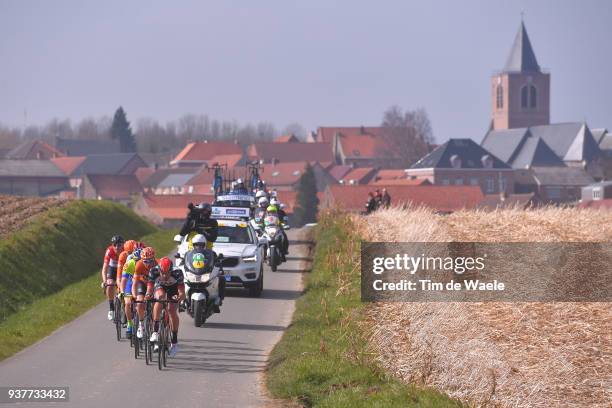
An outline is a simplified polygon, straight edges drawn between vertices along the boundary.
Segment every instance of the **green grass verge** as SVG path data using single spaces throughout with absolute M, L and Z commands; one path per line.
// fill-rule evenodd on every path
M 8 357 L 48 335 L 57 329 L 103 301 L 105 297 L 100 288 L 100 278 L 99 269 L 89 270 L 90 276 L 75 283 L 70 284 L 57 292 L 37 300 L 11 315 L 4 321 L 0 325 L 0 361 Z M 141 238 L 147 245 L 153 246 L 160 255 L 169 253 L 176 245 L 172 240 L 176 230 L 160 230 L 150 234 L 146 235 Z
M 0 322 L 38 298 L 55 293 L 69 284 L 80 281 L 90 275 L 95 269 L 100 268 L 104 251 L 108 245 L 111 236 L 118 233 L 126 237 L 137 237 L 157 231 L 157 228 L 125 206 L 107 201 L 93 201 L 79 200 L 37 215 L 27 226 L 2 239 L 0 245 Z
M 267 386 L 274 397 L 288 399 L 308 407 L 461 407 L 460 403 L 435 390 L 407 385 L 388 375 L 376 364 L 367 349 L 367 340 L 361 322 L 367 304 L 360 302 L 360 272 L 355 269 L 359 258 L 359 240 L 348 217 L 336 214 L 321 219 L 317 229 L 317 247 L 313 267 L 305 282 L 305 292 L 297 301 L 293 321 L 271 354 L 268 367 Z

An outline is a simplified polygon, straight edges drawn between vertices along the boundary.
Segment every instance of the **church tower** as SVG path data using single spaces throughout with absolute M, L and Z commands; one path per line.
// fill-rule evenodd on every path
M 523 22 L 522 20 L 510 53 L 503 71 L 493 75 L 491 82 L 492 98 L 492 128 L 498 130 L 550 124 L 550 74 L 542 71 L 537 61 Z

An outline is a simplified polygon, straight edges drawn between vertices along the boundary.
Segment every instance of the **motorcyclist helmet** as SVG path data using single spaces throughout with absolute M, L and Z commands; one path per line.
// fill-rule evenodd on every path
M 265 197 L 261 197 L 260 199 L 259 197 L 258 203 L 260 207 L 267 207 L 269 203 L 268 199 Z
M 273 197 L 277 197 L 277 192 L 276 190 L 272 190 L 270 193 L 270 196 Z
M 286 205 L 283 203 L 281 203 L 279 207 L 282 211 L 283 210 L 286 208 Z
M 207 241 L 204 235 L 200 234 L 196 234 L 192 240 L 192 244 L 195 250 L 196 249 L 205 249 L 207 244 Z
M 270 204 L 278 207 L 280 203 L 278 199 L 275 197 L 274 197 L 270 200 Z
M 264 199 L 267 195 L 266 192 L 262 190 L 258 190 L 256 194 L 256 199 L 258 199 L 258 200 L 263 197 Z

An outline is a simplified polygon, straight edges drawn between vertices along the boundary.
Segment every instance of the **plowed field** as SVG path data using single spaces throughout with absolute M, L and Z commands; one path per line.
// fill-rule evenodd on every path
M 69 201 L 52 198 L 28 197 L 4 195 L 0 195 L 0 237 L 3 237 L 27 224 L 32 218 L 52 208 L 64 205 Z

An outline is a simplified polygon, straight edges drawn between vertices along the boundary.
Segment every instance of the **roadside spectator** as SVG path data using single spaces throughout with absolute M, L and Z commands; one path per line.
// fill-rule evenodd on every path
M 366 207 L 366 214 L 369 214 L 376 210 L 376 201 L 374 195 L 374 193 L 370 192 L 368 194 L 368 200 L 365 207 Z
M 381 208 L 382 202 L 382 197 L 381 193 L 379 189 L 376 189 L 375 192 L 374 196 L 375 202 L 375 209 L 377 209 Z
M 381 202 L 382 208 L 387 209 L 390 207 L 391 203 L 391 198 L 386 189 L 387 188 L 383 188 L 382 191 Z

